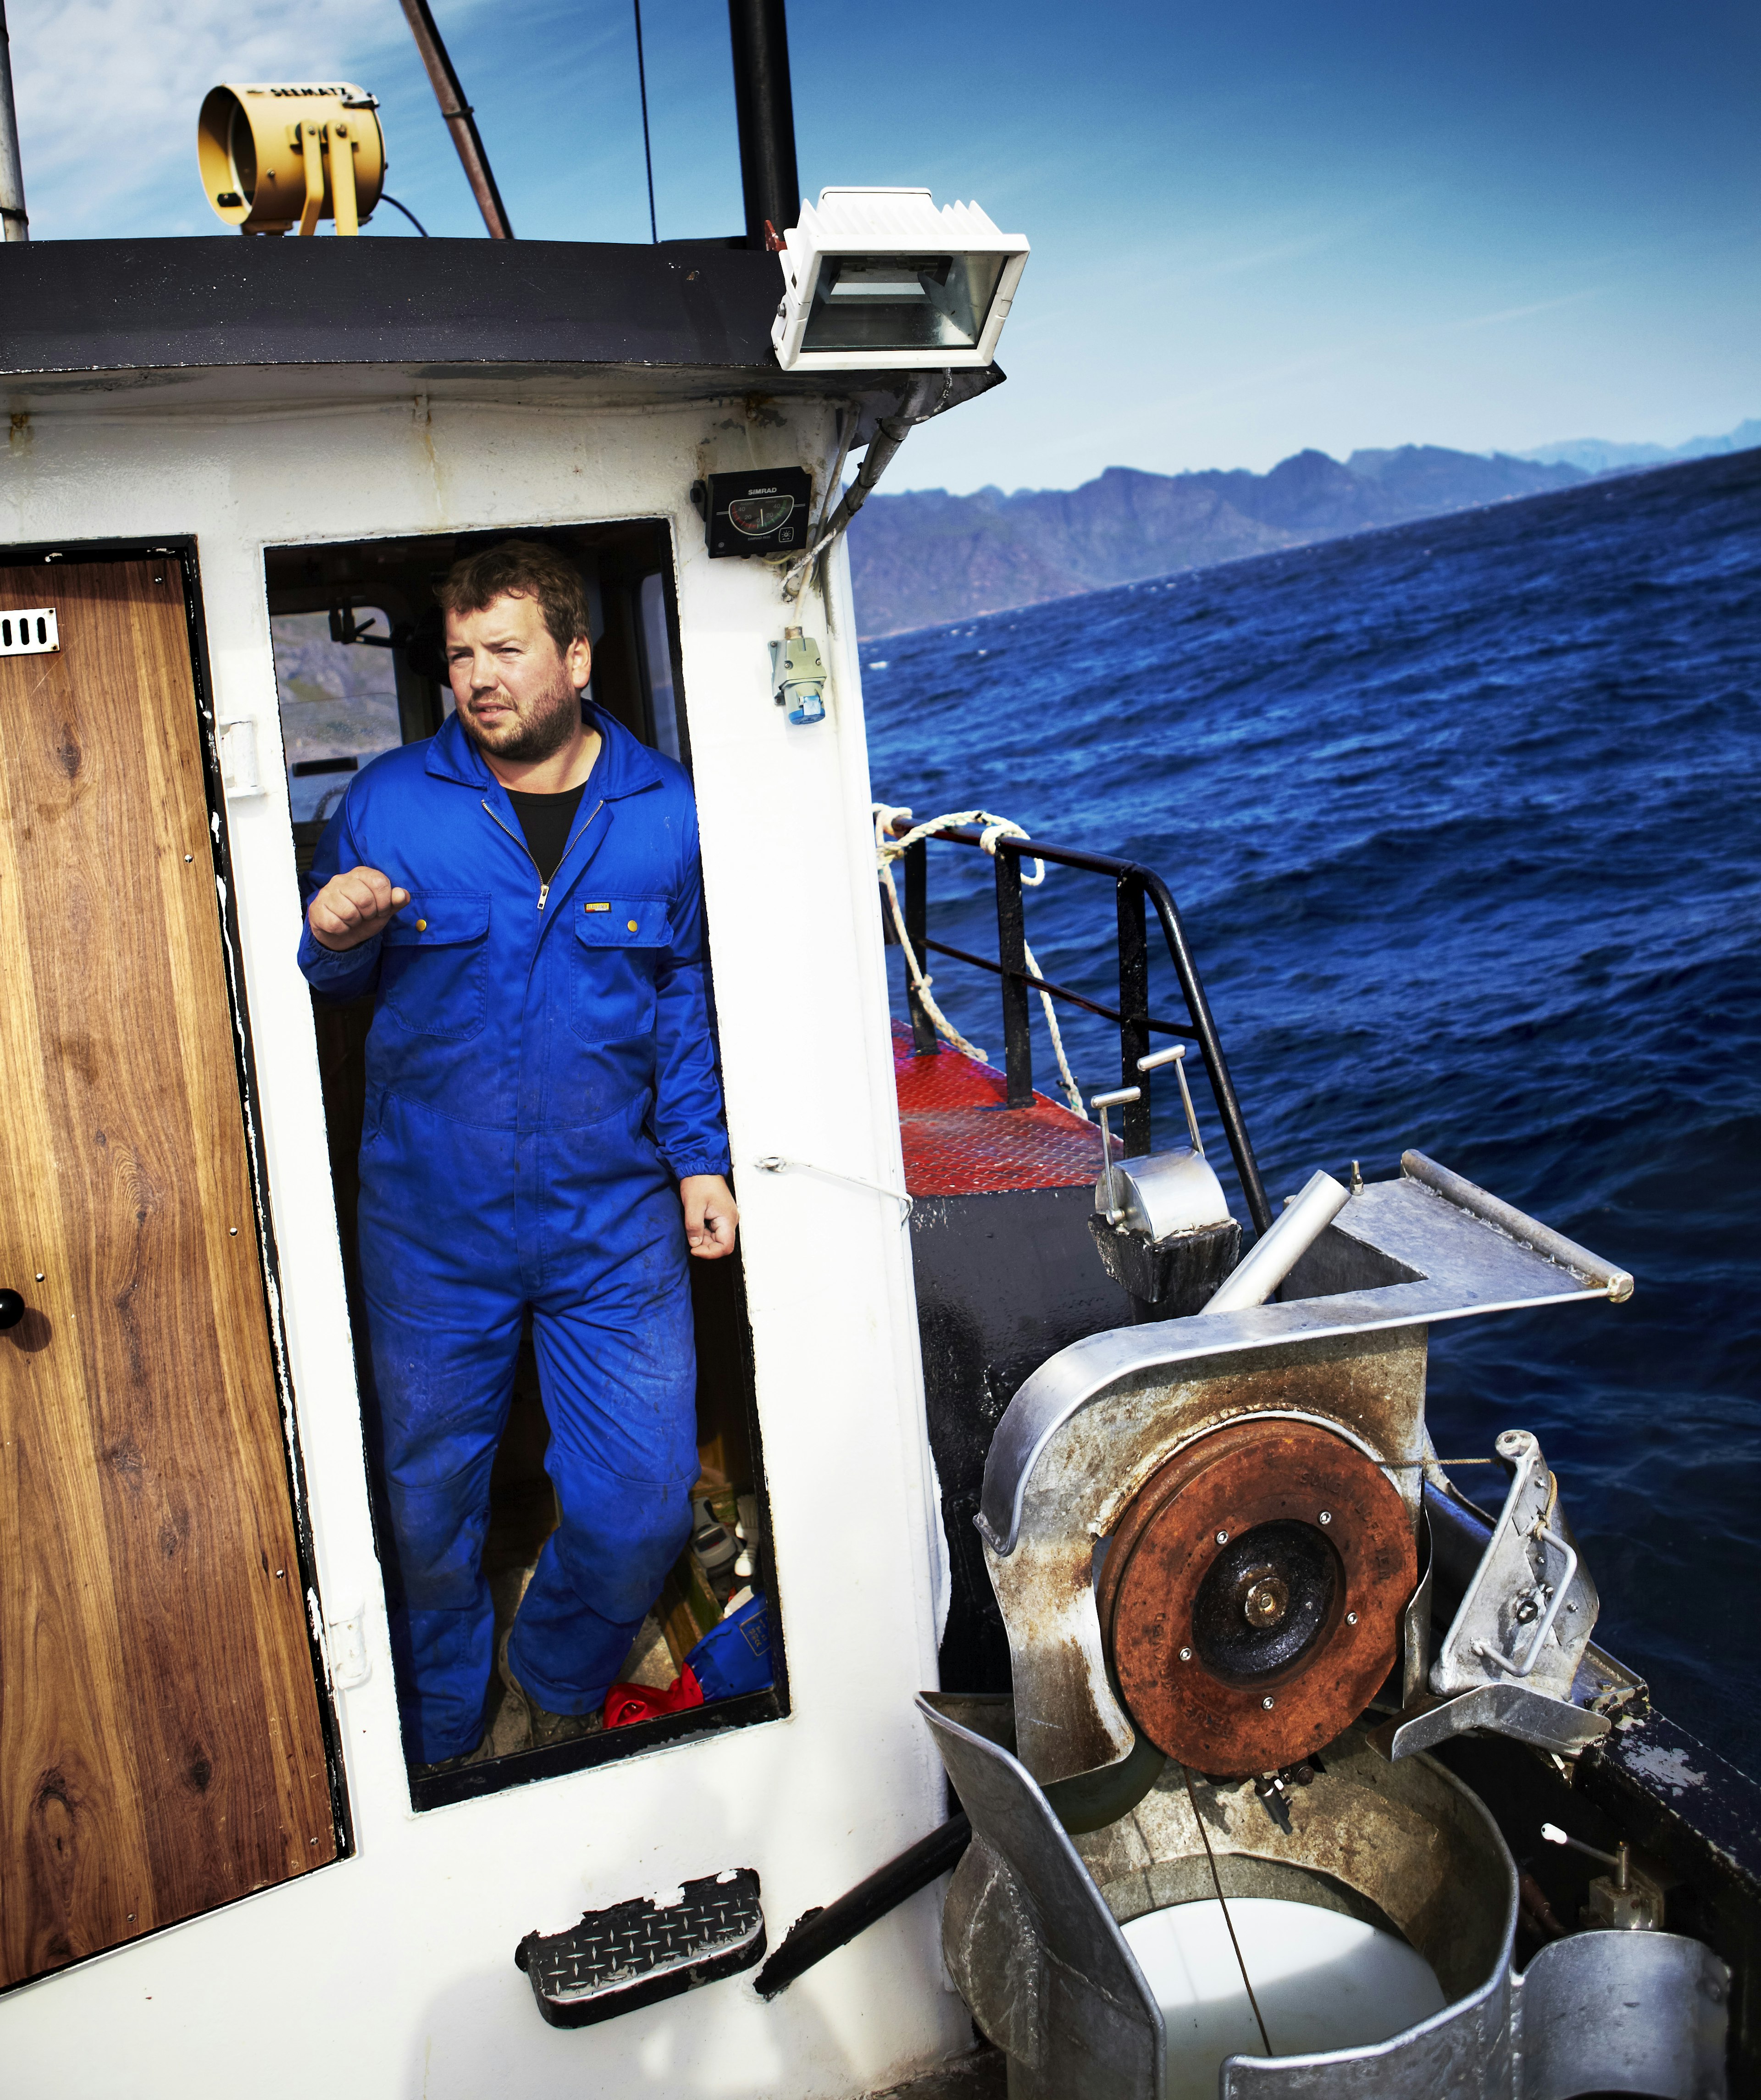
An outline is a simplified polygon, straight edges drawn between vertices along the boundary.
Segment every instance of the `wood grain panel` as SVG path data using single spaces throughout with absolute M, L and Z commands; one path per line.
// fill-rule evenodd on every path
M 0 1020 L 0 1063 L 14 1112 L 0 1151 L 0 1275 L 31 1302 L 39 1348 L 0 1347 L 0 1507 L 24 1549 L 0 1568 L 0 1981 L 11 1981 L 306 1870 L 335 1854 L 322 1735 L 307 1640 L 213 876 L 181 581 L 175 565 L 142 561 L 54 571 L 62 654 L 0 660 L 0 716 L 7 761 L 0 824 L 0 933 L 8 998 Z

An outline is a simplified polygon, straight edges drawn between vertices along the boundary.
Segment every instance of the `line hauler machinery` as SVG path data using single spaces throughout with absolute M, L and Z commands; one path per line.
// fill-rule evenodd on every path
M 1352 1189 L 1317 1175 L 1235 1273 L 1263 1272 L 1247 1303 L 1226 1284 L 1202 1313 L 1092 1335 L 1055 1354 L 1017 1390 L 992 1440 L 977 1523 L 1009 1644 L 1013 1695 L 925 1694 L 920 1703 L 974 1832 L 944 1908 L 949 1967 L 982 2029 L 1009 2054 L 1011 2100 L 1130 2100 L 1218 2088 L 1220 2050 L 1205 2060 L 1141 1961 L 1141 1921 L 1211 1894 L 1348 1910 L 1394 1926 L 1436 1975 L 1441 2010 L 1368 2046 L 1291 2051 L 1296 2013 L 1265 2011 L 1277 2055 L 1242 2044 L 1220 2062 L 1221 2092 L 1310 2099 L 1457 2091 L 1527 2100 L 1620 2089 L 1704 2100 L 1723 2087 L 1723 1965 L 1701 1943 L 1654 1930 L 1587 1933 L 1551 1945 L 1520 1975 L 1513 1968 L 1517 1870 L 1485 1807 L 1423 1750 L 1470 1730 L 1505 1735 L 1568 1758 L 1609 1734 L 1612 1712 L 1643 1688 L 1591 1641 L 1599 1605 L 1536 1438 L 1519 1429 L 1497 1440 L 1511 1481 L 1503 1509 L 1434 1657 L 1428 1498 L 1447 1492 L 1424 1423 L 1427 1329 L 1437 1320 L 1631 1295 L 1631 1276 L 1410 1150 L 1397 1180 Z M 1167 1251 L 1216 1231 L 1207 1202 L 1159 1218 L 1148 1194 L 1176 1171 L 1150 1158 L 1106 1167 L 1096 1190 L 1096 1239 L 1132 1234 Z

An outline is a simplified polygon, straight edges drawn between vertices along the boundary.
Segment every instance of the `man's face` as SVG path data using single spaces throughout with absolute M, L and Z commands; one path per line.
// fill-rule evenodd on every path
M 504 595 L 478 611 L 447 614 L 444 631 L 449 677 L 461 724 L 476 745 L 494 757 L 523 763 L 540 761 L 558 751 L 579 729 L 581 719 L 578 693 L 590 675 L 590 650 L 584 638 L 559 652 L 534 597 Z

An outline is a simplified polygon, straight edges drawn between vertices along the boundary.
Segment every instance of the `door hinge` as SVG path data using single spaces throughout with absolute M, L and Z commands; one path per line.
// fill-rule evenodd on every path
M 337 1689 L 352 1689 L 365 1683 L 372 1673 L 366 1640 L 364 1605 L 355 1604 L 343 1615 L 328 1620 L 324 1629 L 324 1644 L 331 1684 Z
M 258 724 L 253 715 L 221 717 L 218 723 L 221 763 L 225 788 L 229 797 L 262 795 L 267 792 L 258 775 Z

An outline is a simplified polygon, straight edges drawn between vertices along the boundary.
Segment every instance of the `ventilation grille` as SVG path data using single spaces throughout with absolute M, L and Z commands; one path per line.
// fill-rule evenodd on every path
M 60 646 L 57 614 L 52 607 L 12 609 L 0 607 L 0 657 L 59 652 Z

